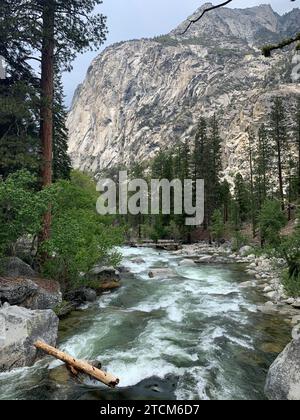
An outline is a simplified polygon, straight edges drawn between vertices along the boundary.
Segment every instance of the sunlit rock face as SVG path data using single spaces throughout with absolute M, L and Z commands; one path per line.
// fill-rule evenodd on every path
M 152 39 L 135 40 L 114 45 L 108 48 L 92 62 L 85 80 L 76 91 L 68 118 L 69 138 L 69 151 L 75 167 L 96 173 L 103 169 L 123 165 L 129 165 L 138 160 L 151 159 L 160 148 L 166 149 L 181 140 L 190 139 L 191 144 L 196 123 L 201 115 L 209 117 L 217 112 L 222 126 L 224 174 L 229 178 L 238 170 L 246 171 L 249 165 L 244 156 L 248 141 L 247 130 L 251 125 L 255 129 L 264 122 L 273 97 L 280 94 L 292 105 L 300 91 L 300 85 L 292 80 L 294 50 L 274 54 L 270 60 L 261 55 L 261 46 L 299 32 L 300 10 L 296 9 L 281 17 L 268 6 L 260 6 L 244 10 L 220 9 L 206 14 L 201 21 L 191 26 L 187 33 L 182 35 L 187 25 L 187 20 L 168 35 Z M 201 13 L 200 8 L 195 15 Z

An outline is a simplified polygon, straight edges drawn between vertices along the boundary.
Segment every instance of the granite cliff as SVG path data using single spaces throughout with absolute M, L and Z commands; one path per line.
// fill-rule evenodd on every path
M 300 10 L 296 9 L 283 16 L 277 15 L 270 6 L 264 5 L 247 9 L 234 9 L 222 8 L 205 15 L 203 19 L 191 27 L 186 34 L 182 36 L 187 20 L 169 34 L 152 39 L 134 40 L 113 45 L 100 54 L 92 63 L 83 84 L 76 90 L 68 119 L 68 126 L 70 135 L 69 150 L 75 167 L 96 173 L 105 168 L 131 164 L 135 161 L 149 159 L 161 148 L 171 147 L 175 142 L 191 137 L 200 115 L 210 116 L 218 112 L 222 126 L 224 172 L 230 178 L 237 170 L 244 171 L 248 166 L 244 154 L 247 141 L 247 129 L 251 124 L 255 130 L 265 119 L 272 97 L 280 94 L 291 104 L 300 93 L 300 85 L 292 79 L 294 49 L 272 55 L 272 59 L 263 58 L 260 47 L 299 31 Z M 202 8 L 194 13 L 199 14 Z

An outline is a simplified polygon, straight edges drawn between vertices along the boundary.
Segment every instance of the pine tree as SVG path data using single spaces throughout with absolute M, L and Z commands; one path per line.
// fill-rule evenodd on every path
M 264 124 L 259 127 L 257 147 L 254 153 L 254 163 L 255 185 L 255 191 L 257 196 L 257 200 L 259 209 L 261 208 L 264 202 L 267 198 L 269 193 L 270 187 L 270 178 L 272 166 L 272 163 L 274 159 L 274 151 L 271 145 L 267 130 Z
M 256 208 L 254 189 L 254 180 L 253 159 L 253 154 L 254 142 L 255 140 L 253 131 L 250 129 L 248 132 L 249 145 L 248 146 L 249 158 L 250 180 L 250 195 L 251 203 L 250 201 L 251 212 L 252 230 L 253 238 L 255 238 L 256 234 L 256 227 L 255 206 Z
M 204 228 L 207 229 L 210 224 L 211 218 L 214 211 L 220 204 L 220 183 L 219 179 L 221 168 L 221 139 L 219 133 L 219 128 L 216 116 L 215 116 L 209 121 L 209 125 L 203 116 L 199 122 L 195 138 L 193 161 L 193 166 L 194 182 L 198 179 L 204 179 L 205 185 L 205 211 Z
M 63 89 L 61 81 L 59 76 L 57 76 L 55 93 L 54 100 L 54 120 L 53 133 L 54 133 L 53 140 L 53 180 L 55 181 L 59 179 L 69 179 L 71 171 L 71 160 L 67 152 L 68 150 L 68 131 L 66 125 L 67 112 L 65 108 L 64 102 Z
M 230 214 L 230 210 L 232 199 L 231 191 L 230 186 L 227 180 L 224 180 L 220 185 L 220 199 L 221 205 L 223 208 L 223 219 L 225 225 L 229 220 Z
M 205 179 L 205 176 L 208 172 L 207 167 L 208 165 L 206 157 L 208 140 L 207 133 L 207 125 L 206 120 L 202 117 L 199 122 L 196 133 L 194 145 L 193 162 L 193 172 L 194 180 L 201 179 Z
M 32 0 L 1 0 L 0 15 L 1 29 L 5 35 L 6 45 L 4 49 L 5 57 L 9 62 L 13 60 L 12 55 L 17 46 L 20 57 L 18 65 L 25 67 L 24 62 L 34 59 L 40 60 L 41 66 L 40 89 L 40 121 L 41 163 L 42 185 L 47 187 L 52 181 L 53 135 L 54 81 L 55 68 L 62 70 L 70 70 L 72 61 L 78 52 L 83 52 L 93 47 L 99 47 L 105 39 L 106 32 L 105 25 L 105 18 L 99 14 L 93 14 L 94 7 L 102 2 L 98 0 L 80 0 L 76 1 L 68 0 L 50 0 L 46 1 Z M 50 210 L 45 216 L 43 232 L 41 236 L 42 241 L 50 238 L 51 216 Z
M 1 111 L 0 118 L 0 176 L 5 178 L 10 174 L 21 169 L 26 169 L 37 174 L 39 169 L 39 141 L 38 124 L 35 113 L 35 93 L 30 86 L 25 83 L 9 78 L 0 82 L 0 107 Z
M 249 187 L 240 173 L 238 173 L 235 178 L 234 189 L 234 201 L 235 223 L 236 227 L 240 226 L 242 223 L 247 222 L 249 218 L 251 201 L 249 190 Z
M 279 195 L 281 203 L 282 209 L 283 211 L 285 207 L 284 184 L 284 167 L 286 163 L 286 152 L 288 148 L 287 140 L 286 119 L 286 113 L 283 102 L 282 98 L 276 97 L 272 105 L 270 117 L 270 131 L 272 139 L 274 143 L 275 151 L 277 161 L 277 165 L 279 188 Z

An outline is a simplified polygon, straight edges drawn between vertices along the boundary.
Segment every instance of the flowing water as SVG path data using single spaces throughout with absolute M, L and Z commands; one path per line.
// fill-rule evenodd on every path
M 100 400 L 125 399 L 220 399 L 250 400 L 265 399 L 263 389 L 268 368 L 277 355 L 289 341 L 290 329 L 282 318 L 257 312 L 257 305 L 264 302 L 257 291 L 241 288 L 239 283 L 249 279 L 242 267 L 233 265 L 219 266 L 204 265 L 197 267 L 179 267 L 180 258 L 166 252 L 160 253 L 151 249 L 139 249 L 123 248 L 124 264 L 133 274 L 127 274 L 123 280 L 123 287 L 115 293 L 104 295 L 95 303 L 81 311 L 76 312 L 60 324 L 60 348 L 79 358 L 101 360 L 103 367 L 122 379 L 118 389 L 112 390 L 88 380 L 83 383 L 74 382 L 57 362 L 45 359 L 33 367 L 0 375 L 0 399 L 96 399 Z M 159 279 L 150 279 L 148 275 L 150 268 L 169 267 L 176 274 Z M 141 257 L 144 261 L 132 262 Z

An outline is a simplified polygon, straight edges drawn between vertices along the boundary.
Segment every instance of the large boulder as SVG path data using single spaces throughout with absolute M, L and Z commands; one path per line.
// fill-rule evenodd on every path
M 3 276 L 10 277 L 25 277 L 32 278 L 36 276 L 36 274 L 32 268 L 27 264 L 20 259 L 16 257 L 8 257 L 6 258 L 2 258 L 0 261 L 0 274 L 3 274 Z
M 38 278 L 33 281 L 37 286 L 36 294 L 32 296 L 25 301 L 22 306 L 23 306 L 29 309 L 38 310 L 55 309 L 62 301 L 62 295 L 59 283 L 53 280 L 49 280 L 40 278 Z
M 8 303 L 11 305 L 19 305 L 29 309 L 37 310 L 38 309 L 54 309 L 62 300 L 62 295 L 60 291 L 60 285 L 55 281 L 42 279 L 34 276 L 30 279 L 23 277 L 0 277 L 0 303 Z
M 292 341 L 278 357 L 270 368 L 267 378 L 265 389 L 266 396 L 271 400 L 300 400 L 300 338 L 299 336 Z
M 253 248 L 250 246 L 243 246 L 239 251 L 239 255 L 242 257 L 246 257 L 250 255 L 252 252 L 253 254 Z
M 179 266 L 184 267 L 197 267 L 197 264 L 191 259 L 185 259 L 179 262 Z
M 64 296 L 65 300 L 73 303 L 77 306 L 79 306 L 85 303 L 90 302 L 94 302 L 97 298 L 97 294 L 95 290 L 89 288 L 83 287 L 78 289 L 69 291 Z
M 107 291 L 111 291 L 117 289 L 121 287 L 121 279 L 120 272 L 112 267 L 99 266 L 95 266 L 86 276 L 89 283 L 95 291 L 99 294 Z
M 43 355 L 34 347 L 34 343 L 38 340 L 42 340 L 52 346 L 56 345 L 58 329 L 58 319 L 52 310 L 36 311 L 32 311 L 25 308 L 5 304 L 0 310 L 0 372 L 10 371 L 15 368 L 19 368 L 33 365 Z
M 88 274 L 88 278 L 96 279 L 100 281 L 110 281 L 114 280 L 115 281 L 119 281 L 120 279 L 120 273 L 113 267 L 99 266 L 95 266 Z
M 27 300 L 32 298 L 37 294 L 38 286 L 32 281 L 28 279 L 20 278 L 14 278 L 0 277 L 0 303 L 8 303 L 11 305 L 20 305 L 24 304 Z

